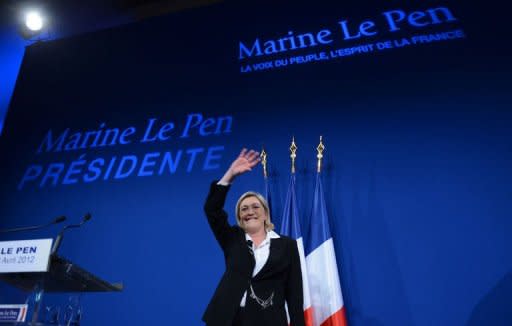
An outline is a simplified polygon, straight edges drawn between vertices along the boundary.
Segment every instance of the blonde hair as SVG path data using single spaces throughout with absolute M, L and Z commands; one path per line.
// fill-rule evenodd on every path
M 270 212 L 269 206 L 267 200 L 259 193 L 251 191 L 249 191 L 241 195 L 237 202 L 236 207 L 236 216 L 237 224 L 243 229 L 242 222 L 241 224 L 240 210 L 241 202 L 245 199 L 249 197 L 256 197 L 263 207 L 265 212 L 267 216 L 267 218 L 264 222 L 266 232 L 273 230 L 274 230 L 275 226 L 274 225 L 271 221 Z

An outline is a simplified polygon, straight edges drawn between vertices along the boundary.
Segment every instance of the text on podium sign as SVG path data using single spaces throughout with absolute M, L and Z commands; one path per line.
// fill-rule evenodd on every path
M 0 273 L 36 272 L 45 272 L 48 270 L 49 260 L 52 242 L 52 239 L 36 239 L 32 240 L 4 241 L 0 241 Z

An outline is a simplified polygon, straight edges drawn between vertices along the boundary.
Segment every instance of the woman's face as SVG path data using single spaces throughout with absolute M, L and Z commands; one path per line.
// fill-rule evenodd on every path
M 264 207 L 257 197 L 253 196 L 250 196 L 244 199 L 243 199 L 240 205 L 240 210 L 239 214 L 242 227 L 247 233 L 255 233 L 260 231 L 265 228 L 265 221 L 267 217 Z

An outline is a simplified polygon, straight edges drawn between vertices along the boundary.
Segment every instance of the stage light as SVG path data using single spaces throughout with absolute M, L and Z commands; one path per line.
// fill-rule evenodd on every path
M 22 9 L 20 5 L 19 25 L 18 23 L 20 35 L 27 40 L 36 41 L 40 41 L 45 40 L 48 36 L 48 17 L 46 17 L 44 8 L 39 4 L 37 6 L 33 5 L 23 7 Z
M 25 19 L 25 24 L 28 29 L 32 31 L 36 32 L 41 30 L 43 26 L 43 19 L 40 13 L 36 11 L 31 11 L 26 14 Z

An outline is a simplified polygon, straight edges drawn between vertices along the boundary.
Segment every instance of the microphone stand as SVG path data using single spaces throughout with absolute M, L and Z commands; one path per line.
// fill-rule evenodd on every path
M 60 223 L 68 219 L 64 216 L 60 216 L 56 218 L 56 219 L 49 223 L 40 225 L 24 227 L 21 227 L 9 229 L 0 230 L 0 234 L 5 233 L 11 233 L 18 232 L 35 230 L 40 229 L 51 226 L 52 225 Z
M 82 221 L 78 224 L 68 225 L 66 226 L 60 231 L 55 240 L 51 250 L 51 255 L 52 255 L 56 254 L 62 242 L 63 236 L 64 238 L 64 233 L 67 229 L 74 228 L 78 228 L 91 219 L 91 217 L 92 217 L 90 213 L 87 213 L 82 219 Z

